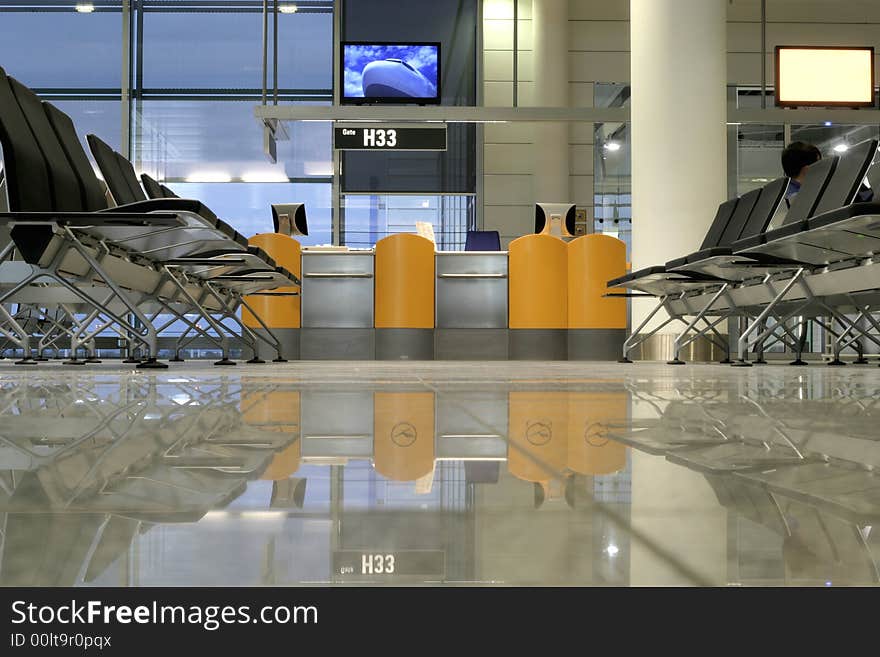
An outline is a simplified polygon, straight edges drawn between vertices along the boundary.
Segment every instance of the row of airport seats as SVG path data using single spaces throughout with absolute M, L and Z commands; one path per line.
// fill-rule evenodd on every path
M 758 353 L 758 361 L 769 345 L 781 343 L 796 352 L 795 365 L 806 364 L 801 356 L 809 319 L 826 328 L 833 343 L 831 365 L 843 365 L 840 355 L 845 348 L 855 350 L 858 363 L 865 363 L 864 346 L 867 341 L 880 346 L 877 303 L 880 298 L 880 268 L 875 266 L 880 258 L 880 203 L 858 201 L 859 190 L 866 177 L 875 189 L 880 183 L 880 168 L 872 165 L 877 157 L 878 141 L 869 139 L 840 156 L 822 159 L 810 167 L 799 192 L 793 198 L 780 226 L 771 224 L 786 195 L 789 179 L 782 178 L 721 204 L 698 252 L 607 281 L 614 296 L 649 296 L 658 299 L 655 307 L 624 343 L 622 362 L 630 362 L 629 353 L 664 327 L 677 320 L 686 326 L 675 339 L 673 364 L 681 364 L 679 350 L 704 335 L 730 354 L 731 346 L 717 328 L 726 319 L 744 319 L 745 327 L 737 341 L 735 366 L 750 366 L 749 353 Z M 662 309 L 667 316 L 643 332 Z
M 30 90 L 0 69 L 0 135 L 6 191 L 6 211 L 0 213 L 0 224 L 8 229 L 0 243 L 0 333 L 24 353 L 20 364 L 36 364 L 46 350 L 70 345 L 70 365 L 94 361 L 94 338 L 101 332 L 112 330 L 128 348 L 128 362 L 137 362 L 139 368 L 166 368 L 157 359 L 159 333 L 175 322 L 182 321 L 190 332 L 207 339 L 222 352 L 221 365 L 230 364 L 230 340 L 240 340 L 255 352 L 261 340 L 275 349 L 276 360 L 285 360 L 280 345 L 269 330 L 257 335 L 241 322 L 237 314 L 247 296 L 300 285 L 298 279 L 196 200 L 179 199 L 157 183 L 161 197 L 148 199 L 129 161 L 92 135 L 87 138 L 112 196 L 112 205 L 86 154 L 70 117 L 50 103 L 43 102 Z M 88 352 L 86 361 L 78 358 L 80 347 Z
M 357 340 L 360 333 L 370 332 L 375 346 L 356 352 L 329 346 L 321 356 L 304 348 L 302 358 L 352 358 L 403 359 L 460 358 L 435 351 L 439 333 L 461 329 L 462 352 L 481 358 L 602 360 L 615 357 L 626 335 L 627 311 L 625 299 L 605 296 L 605 280 L 626 271 L 625 244 L 616 238 L 598 234 L 583 236 L 570 242 L 548 235 L 528 235 L 512 241 L 507 252 L 435 252 L 434 242 L 414 234 L 394 234 L 377 242 L 374 252 L 322 253 L 302 249 L 298 242 L 283 234 L 262 234 L 251 238 L 251 244 L 263 249 L 304 281 L 303 296 L 275 296 L 271 293 L 248 301 L 282 340 L 289 341 L 291 354 L 296 352 L 298 340 L 307 341 L 319 330 L 328 341 L 334 332 L 342 334 L 341 340 Z M 496 356 L 472 351 L 482 340 L 505 345 Z M 308 314 L 318 306 L 334 316 L 322 325 Z M 261 330 L 255 319 L 245 310 L 243 320 L 255 332 Z M 366 310 L 344 310 L 356 300 L 366 300 Z M 349 321 L 361 316 L 372 317 L 358 327 Z

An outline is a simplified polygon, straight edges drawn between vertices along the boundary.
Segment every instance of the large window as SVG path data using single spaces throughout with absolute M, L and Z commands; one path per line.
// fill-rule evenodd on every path
M 2 0 L 0 4 L 0 64 L 7 73 L 32 88 L 47 89 L 120 90 L 122 75 L 122 45 L 123 29 L 121 1 L 93 2 L 94 12 L 86 13 L 76 11 L 74 2 L 65 3 L 44 1 L 18 2 Z
M 263 149 L 263 129 L 252 113 L 262 96 L 262 0 L 142 0 L 129 3 L 124 11 L 122 0 L 92 0 L 88 3 L 60 2 L 56 0 L 0 1 L 0 67 L 72 116 L 81 139 L 92 132 L 131 159 L 137 171 L 149 173 L 183 196 L 199 198 L 246 236 L 272 229 L 270 203 L 306 203 L 310 233 L 304 244 L 332 242 L 332 144 L 329 123 L 298 123 L 287 126 L 291 139 L 277 142 L 277 162 L 271 162 Z M 333 2 L 329 0 L 302 0 L 294 13 L 278 13 L 278 103 L 328 103 L 332 101 Z M 270 18 L 270 86 L 273 25 Z
M 306 203 L 309 236 L 296 238 L 304 245 L 327 244 L 332 243 L 331 222 L 331 184 L 289 183 L 203 183 L 169 182 L 168 186 L 181 197 L 199 199 L 211 208 L 222 209 L 224 219 L 232 223 L 241 234 L 251 235 L 273 231 L 270 204 L 298 202 Z
M 204 182 L 279 182 L 296 180 L 300 182 L 329 182 L 332 177 L 332 149 L 330 123 L 301 122 L 290 125 L 290 139 L 277 142 L 277 163 L 270 162 L 263 150 L 262 125 L 252 116 L 256 99 L 248 101 L 232 100 L 216 96 L 209 99 L 151 99 L 142 101 L 134 118 L 134 145 L 136 164 L 145 171 L 169 181 Z
M 0 64 L 6 73 L 33 89 L 43 98 L 52 102 L 72 117 L 84 145 L 86 133 L 96 133 L 115 148 L 121 148 L 124 129 L 122 105 L 123 49 L 123 13 L 121 0 L 98 0 L 92 3 L 92 12 L 77 11 L 74 2 L 63 3 L 47 0 L 33 0 L 26 2 L 0 0 Z
M 197 3 L 146 2 L 143 20 L 143 85 L 145 89 L 256 89 L 262 86 L 262 3 L 218 3 L 204 8 L 199 2 L 197 11 L 187 5 Z M 309 13 L 304 9 L 292 14 L 280 13 L 278 27 L 278 65 L 279 87 L 285 90 L 312 90 L 325 91 L 332 88 L 332 16 L 329 12 Z
M 620 239 L 626 244 L 627 260 L 631 259 L 632 228 L 631 157 L 631 132 L 629 123 L 598 123 L 593 126 L 593 182 L 594 186 L 593 231 Z M 631 91 L 629 84 L 609 83 L 595 83 L 594 88 L 594 106 L 599 107 L 629 107 Z
M 298 123 L 287 125 L 290 139 L 277 142 L 277 161 L 270 161 L 263 147 L 263 125 L 253 117 L 253 108 L 262 98 L 262 1 L 228 1 L 144 0 L 135 21 L 135 54 L 133 82 L 132 157 L 138 169 L 150 173 L 180 195 L 199 198 L 246 236 L 271 230 L 271 203 L 305 202 L 310 235 L 302 240 L 306 245 L 332 242 L 332 134 L 329 123 Z M 295 13 L 278 13 L 278 103 L 329 103 L 332 99 L 332 2 L 299 2 Z M 269 19 L 270 70 L 273 24 Z

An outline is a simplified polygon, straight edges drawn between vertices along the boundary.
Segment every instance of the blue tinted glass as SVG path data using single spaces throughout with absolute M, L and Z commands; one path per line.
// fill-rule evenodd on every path
M 167 186 L 181 197 L 199 199 L 220 217 L 227 221 L 239 232 L 247 237 L 273 231 L 271 204 L 286 203 L 305 203 L 309 235 L 295 238 L 305 245 L 328 244 L 332 242 L 331 216 L 331 183 L 201 183 L 167 182 Z
M 245 182 L 272 182 L 291 178 L 332 176 L 331 124 L 322 122 L 297 122 L 288 124 L 290 139 L 277 142 L 277 164 L 270 163 L 264 151 L 262 126 L 253 116 L 254 101 L 236 101 L 150 100 L 140 104 L 142 109 L 135 113 L 134 146 L 135 160 L 145 171 L 162 179 L 219 180 L 241 180 Z
M 57 100 L 51 99 L 51 103 L 66 113 L 72 118 L 78 134 L 88 154 L 89 151 L 85 139 L 86 134 L 95 134 L 115 149 L 120 151 L 121 147 L 122 125 L 121 120 L 122 105 L 120 100 Z
M 122 65 L 121 45 L 122 41 L 122 19 L 120 10 L 107 11 L 103 8 L 92 13 L 79 13 L 73 10 L 73 2 L 70 11 L 32 13 L 0 9 L 0 64 L 8 74 L 30 87 L 55 88 L 120 88 Z
M 372 98 L 395 97 L 422 98 L 434 98 L 437 94 L 438 72 L 438 50 L 437 46 L 397 45 L 369 45 L 349 44 L 344 47 L 344 97 L 349 98 L 363 97 Z
M 143 41 L 143 84 L 145 88 L 257 89 L 262 87 L 262 13 L 258 11 L 211 13 L 190 13 L 148 10 L 144 14 Z M 278 71 L 280 88 L 311 89 L 332 89 L 332 15 L 328 13 L 279 14 L 279 48 Z M 270 52 L 268 84 L 272 84 L 272 61 Z
M 398 233 L 417 233 L 416 222 L 424 222 L 431 225 L 438 250 L 463 250 L 468 226 L 473 224 L 474 203 L 473 197 L 464 195 L 348 195 L 343 198 L 344 220 L 341 236 L 341 244 L 356 247 L 370 247 L 386 236 Z

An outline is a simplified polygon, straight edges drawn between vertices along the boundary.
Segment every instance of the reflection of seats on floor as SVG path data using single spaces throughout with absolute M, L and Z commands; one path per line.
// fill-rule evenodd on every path
M 726 390 L 706 381 L 707 399 L 665 402 L 659 398 L 645 398 L 653 404 L 659 417 L 640 421 L 636 430 L 612 432 L 612 436 L 640 450 L 665 456 L 670 461 L 702 473 L 713 487 L 720 502 L 745 517 L 769 528 L 784 537 L 784 552 L 791 578 L 817 581 L 823 571 L 829 580 L 858 583 L 877 580 L 877 568 L 865 540 L 872 525 L 880 521 L 880 480 L 875 473 L 880 465 L 880 438 L 876 430 L 880 417 L 877 390 L 861 382 L 853 385 L 832 380 L 825 391 L 814 385 L 810 389 L 814 399 L 805 396 L 801 384 L 764 391 L 764 395 L 740 388 Z M 703 381 L 689 381 L 686 385 L 701 388 Z M 757 402 L 766 395 L 771 401 Z
M 786 582 L 823 585 L 829 582 L 836 585 L 861 584 L 880 581 L 877 564 L 870 547 L 865 541 L 867 528 L 862 525 L 870 516 L 852 517 L 822 504 L 814 504 L 815 500 L 803 499 L 791 488 L 769 489 L 763 482 L 763 473 L 756 478 L 753 474 L 730 476 L 706 474 L 706 478 L 721 504 L 741 517 L 766 527 L 780 537 L 780 549 L 785 568 Z M 799 471 L 819 466 L 806 465 L 788 469 Z
M 6 512 L 6 538 L 0 570 L 0 582 L 12 585 L 73 585 L 86 560 L 86 581 L 96 577 L 126 549 L 133 538 L 154 523 L 195 522 L 211 510 L 224 508 L 244 491 L 248 481 L 262 475 L 276 454 L 289 446 L 296 436 L 278 431 L 265 431 L 243 424 L 237 402 L 240 392 L 222 380 L 170 383 L 149 379 L 132 383 L 105 396 L 100 388 L 76 386 L 31 387 L 24 396 L 10 389 L 5 418 L 20 418 L 22 422 L 0 423 L 0 468 L 15 468 L 14 478 L 10 471 L 0 472 L 0 513 Z

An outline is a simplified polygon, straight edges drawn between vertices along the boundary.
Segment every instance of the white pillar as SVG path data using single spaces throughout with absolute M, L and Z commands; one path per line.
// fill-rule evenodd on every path
M 660 264 L 698 249 L 718 206 L 726 198 L 726 0 L 631 0 L 631 59 L 632 183 L 633 226 L 632 262 L 633 270 Z M 633 328 L 640 324 L 653 304 L 650 300 L 633 299 Z M 668 332 L 677 332 L 681 325 L 668 327 Z
M 532 10 L 534 82 L 534 105 L 545 107 L 567 107 L 569 102 L 568 47 L 568 0 L 534 0 Z M 535 132 L 534 155 L 534 187 L 537 202 L 571 202 L 569 150 L 569 129 L 567 123 L 543 123 L 537 125 Z

